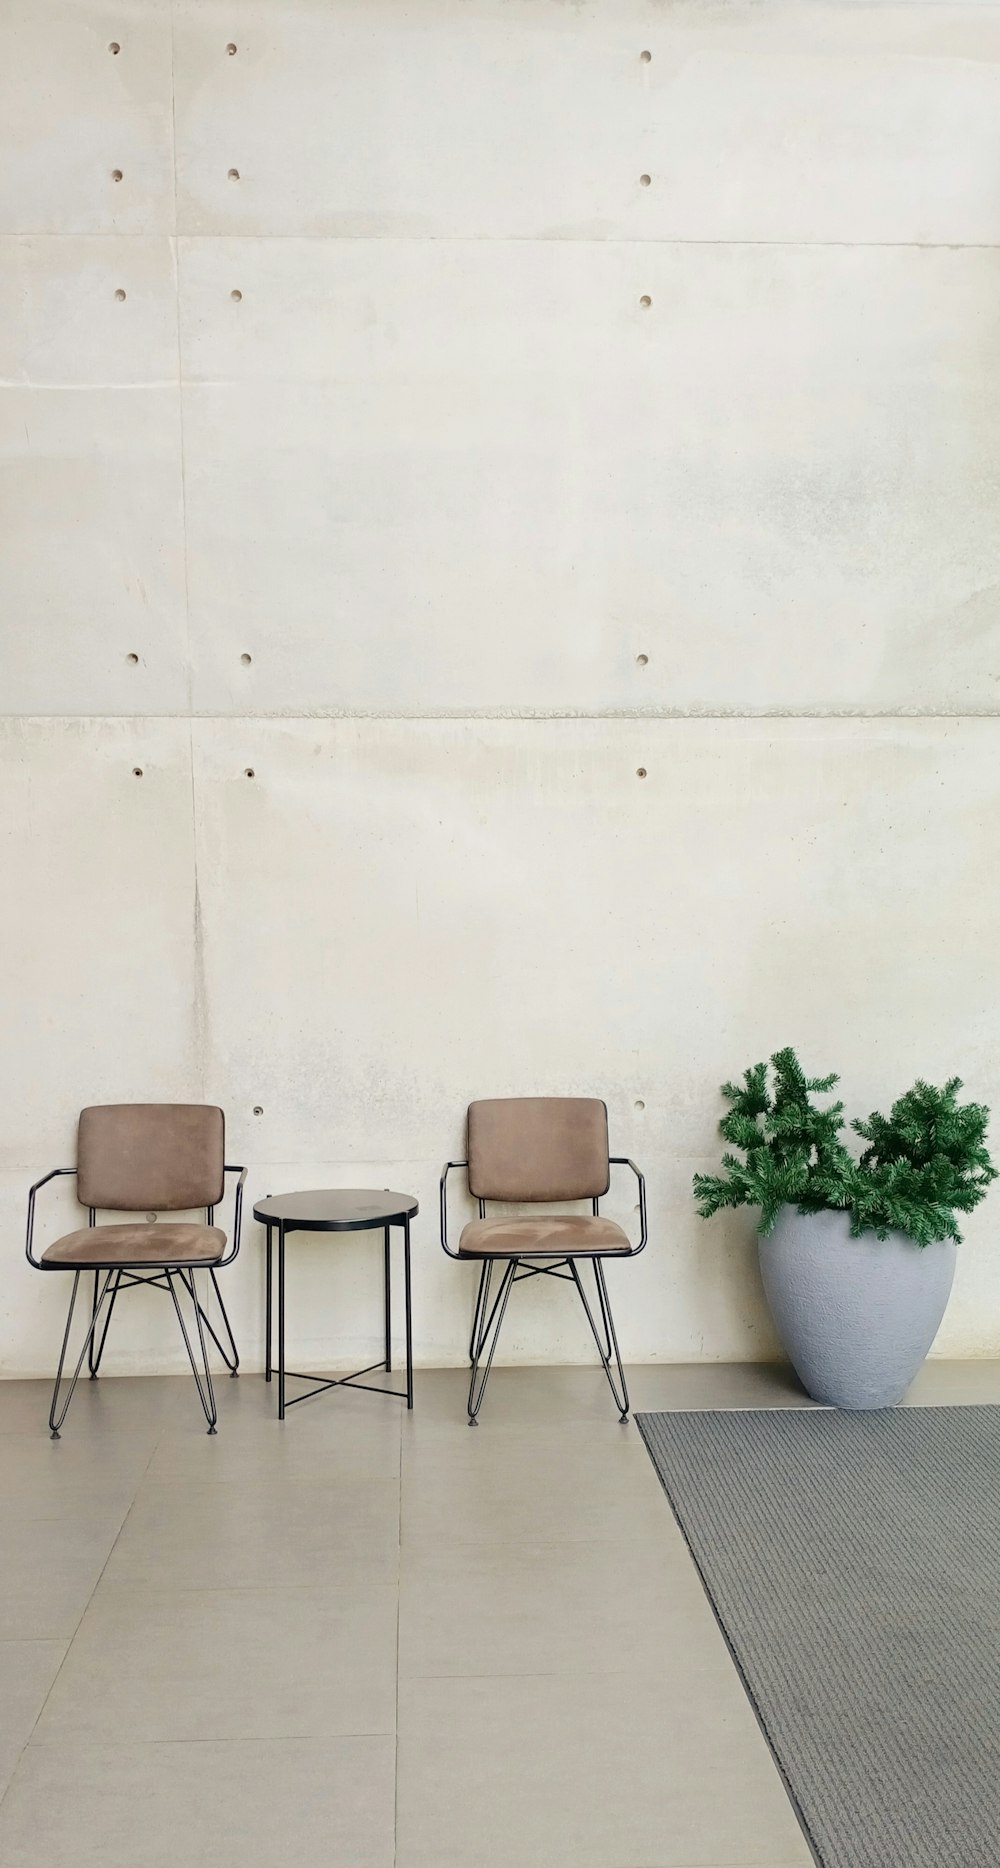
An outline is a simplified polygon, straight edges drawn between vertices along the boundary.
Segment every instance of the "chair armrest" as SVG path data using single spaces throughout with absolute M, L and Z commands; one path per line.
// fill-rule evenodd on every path
M 35 1268 L 42 1268 L 41 1263 L 32 1254 L 35 1202 L 38 1191 L 56 1177 L 76 1175 L 78 1169 L 74 1168 L 58 1168 L 51 1170 L 32 1185 L 29 1191 L 27 1215 L 26 1246 L 26 1255 L 29 1263 Z
M 645 1248 L 647 1241 L 647 1220 L 645 1186 L 645 1178 L 634 1161 L 627 1157 L 609 1157 L 609 1165 L 623 1165 L 629 1168 L 636 1177 L 638 1183 L 641 1233 L 639 1244 L 633 1248 L 631 1255 L 635 1256 Z
M 441 1243 L 445 1253 L 456 1260 L 461 1255 L 449 1246 L 447 1232 L 447 1181 L 449 1172 L 454 1168 L 468 1168 L 468 1163 L 466 1159 L 461 1161 L 450 1161 L 445 1165 L 440 1181 Z
M 235 1174 L 239 1176 L 235 1191 L 234 1224 L 231 1250 L 219 1261 L 215 1269 L 219 1269 L 229 1264 L 235 1259 L 240 1247 L 243 1191 L 248 1170 L 246 1166 L 235 1164 L 225 1164 L 224 1174 Z

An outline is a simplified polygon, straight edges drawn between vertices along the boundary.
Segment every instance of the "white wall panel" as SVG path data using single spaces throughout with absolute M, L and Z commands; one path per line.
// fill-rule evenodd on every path
M 1000 572 L 1000 256 L 996 251 L 516 242 L 314 241 L 184 241 L 181 299 L 195 708 L 204 711 L 706 711 L 987 711 L 996 708 Z
M 605 0 L 566 7 L 551 0 L 428 0 L 404 10 L 389 0 L 288 0 L 279 8 L 261 0 L 234 9 L 215 0 L 180 0 L 176 46 L 179 228 L 181 232 L 333 235 L 903 242 L 996 241 L 1000 229 L 1000 15 L 995 5 L 796 5 L 793 0 L 661 6 Z
M 0 237 L 0 382 L 46 386 L 177 385 L 179 369 L 174 250 L 169 238 L 101 236 Z
M 0 12 L 0 233 L 151 233 L 173 231 L 174 211 L 170 0 L 6 0 Z
M 192 806 L 188 725 L 182 721 L 0 721 L 0 783 L 4 804 L 4 889 L 0 897 L 0 1031 L 0 1104 L 5 1112 L 0 1139 L 0 1167 L 66 1165 L 74 1159 L 75 1119 L 82 1105 L 99 1101 L 198 1100 L 200 1073 Z
M 472 1278 L 436 1245 L 436 1178 L 474 1094 L 582 1090 L 607 1096 L 615 1145 L 648 1169 L 652 1244 L 638 1264 L 611 1269 L 625 1352 L 635 1359 L 772 1355 L 749 1215 L 697 1222 L 690 1175 L 717 1161 L 718 1083 L 788 1041 L 817 1069 L 840 1068 L 850 1110 L 866 1113 L 924 1075 L 1000 1103 L 998 777 L 1000 526 L 1000 4 L 780 0 L 280 0 L 9 0 L 0 20 L 0 820 L 7 886 L 0 908 L 0 1220 L 10 1271 L 0 1303 L 0 1372 L 51 1372 L 66 1281 L 30 1273 L 21 1258 L 27 1184 L 72 1149 L 76 1113 L 87 1100 L 211 1097 L 227 1109 L 230 1157 L 249 1163 L 247 1199 L 297 1185 L 395 1184 L 417 1193 L 415 1332 L 421 1362 L 464 1359 Z M 290 1340 L 303 1365 L 365 1361 L 379 1331 L 378 1250 L 358 1240 L 292 1247 Z M 1000 1273 L 992 1199 L 971 1220 L 939 1353 L 1000 1351 Z M 592 1359 L 568 1294 L 534 1283 L 509 1312 L 509 1360 Z M 115 1321 L 108 1371 L 183 1366 L 165 1302 L 144 1293 Z M 248 1369 L 262 1358 L 262 1239 L 250 1218 L 227 1292 Z M 47 1238 L 74 1216 L 63 1189 L 39 1221 Z M 634 1195 L 623 1181 L 610 1210 L 634 1224 Z
M 718 1083 L 788 1041 L 818 1070 L 839 1068 L 854 1112 L 885 1103 L 921 1074 L 941 1079 L 959 1069 L 986 1100 L 1000 1092 L 992 982 L 1000 921 L 997 792 L 989 722 L 204 722 L 195 731 L 209 1094 L 228 1104 L 233 1146 L 300 1185 L 295 1159 L 335 1163 L 343 1185 L 361 1160 L 375 1165 L 376 1184 L 398 1184 L 401 1166 L 419 1178 L 420 1353 L 458 1355 L 468 1319 L 465 1274 L 436 1260 L 434 1195 L 441 1161 L 460 1150 L 465 1105 L 474 1095 L 561 1092 L 605 1095 L 616 1152 L 633 1153 L 649 1173 L 652 1244 L 647 1259 L 619 1276 L 622 1339 L 633 1356 L 735 1355 L 770 1343 L 745 1214 L 704 1227 L 693 1215 L 689 1174 L 717 1159 Z M 534 1313 L 528 1301 L 514 1344 L 525 1355 L 584 1353 L 569 1313 Z M 970 1310 L 952 1346 L 983 1335 Z M 970 1250 L 988 1258 L 990 1227 L 978 1224 Z M 330 1354 L 345 1327 L 330 1311 Z
M 0 503 L 4 516 L 0 547 L 0 712 L 28 714 L 179 713 L 188 703 L 179 398 L 177 389 L 22 387 L 0 389 Z

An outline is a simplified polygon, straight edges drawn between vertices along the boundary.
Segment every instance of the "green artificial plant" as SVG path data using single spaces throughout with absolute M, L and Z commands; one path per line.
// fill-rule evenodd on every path
M 782 1204 L 793 1204 L 801 1214 L 828 1209 L 850 1210 L 853 1237 L 872 1229 L 880 1239 L 897 1230 L 921 1246 L 947 1238 L 961 1241 L 956 1215 L 973 1210 L 997 1174 L 984 1142 L 990 1111 L 983 1105 L 957 1103 L 961 1080 L 953 1077 L 941 1089 L 920 1081 L 894 1103 L 888 1117 L 876 1112 L 851 1126 L 868 1145 L 858 1161 L 840 1138 L 844 1127 L 842 1101 L 821 1109 L 813 1099 L 834 1089 L 839 1077 L 806 1078 L 794 1050 L 786 1047 L 771 1057 L 772 1082 L 765 1062 L 746 1070 L 741 1084 L 726 1083 L 721 1091 L 731 1106 L 719 1124 L 723 1137 L 746 1158 L 728 1151 L 723 1157 L 724 1176 L 694 1175 L 698 1212 L 706 1219 L 724 1207 L 759 1206 L 759 1233 L 770 1233 Z

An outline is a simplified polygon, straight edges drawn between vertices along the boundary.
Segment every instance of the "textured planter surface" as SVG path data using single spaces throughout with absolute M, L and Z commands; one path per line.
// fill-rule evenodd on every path
M 880 1242 L 872 1232 L 852 1240 L 849 1213 L 833 1211 L 801 1216 L 793 1207 L 784 1206 L 771 1235 L 758 1241 L 761 1271 L 769 1306 L 786 1350 L 805 1388 L 814 1399 L 843 1409 L 874 1409 L 900 1403 L 931 1347 L 944 1314 L 953 1281 L 956 1252 L 954 1241 L 940 1242 L 921 1248 L 898 1232 Z

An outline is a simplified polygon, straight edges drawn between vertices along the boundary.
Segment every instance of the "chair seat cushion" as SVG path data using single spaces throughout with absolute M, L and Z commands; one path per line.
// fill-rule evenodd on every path
M 540 1217 L 518 1216 L 471 1221 L 463 1230 L 458 1247 L 460 1254 L 476 1257 L 568 1257 L 631 1252 L 631 1243 L 620 1226 L 601 1216 L 557 1216 Z
M 66 1235 L 48 1247 L 42 1255 L 42 1263 L 48 1267 L 70 1268 L 155 1267 L 159 1266 L 216 1264 L 223 1254 L 227 1235 L 217 1228 L 194 1224 L 172 1223 L 132 1223 L 84 1228 Z

